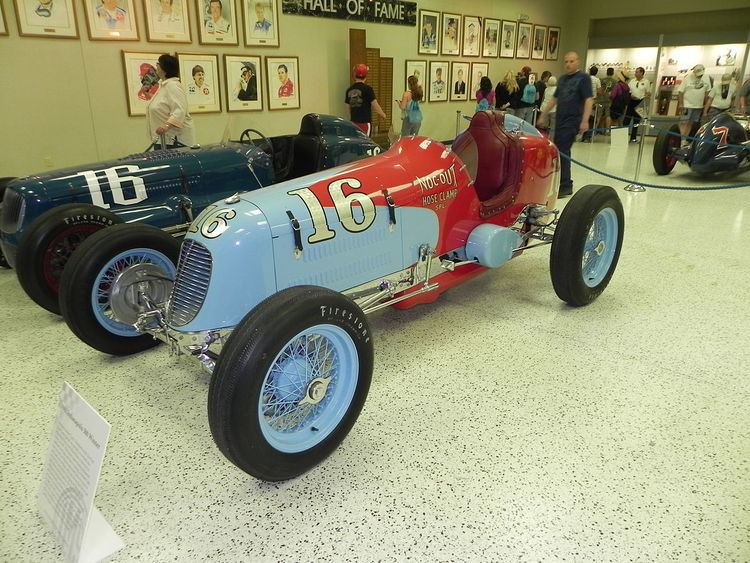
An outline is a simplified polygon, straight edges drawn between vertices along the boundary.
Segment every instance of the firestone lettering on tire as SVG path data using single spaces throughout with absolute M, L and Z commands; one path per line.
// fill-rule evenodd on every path
M 321 317 L 336 318 L 344 320 L 354 331 L 359 333 L 364 340 L 365 343 L 369 342 L 370 338 L 367 330 L 364 326 L 363 322 L 357 315 L 346 309 L 324 305 L 320 305 L 320 309 Z

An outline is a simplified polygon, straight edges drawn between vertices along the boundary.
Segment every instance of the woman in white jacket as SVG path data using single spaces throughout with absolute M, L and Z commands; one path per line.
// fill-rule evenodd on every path
M 544 96 L 540 106 L 541 112 L 546 112 L 553 99 L 556 88 L 557 81 L 555 76 L 550 76 L 547 82 L 547 86 L 544 92 Z M 547 123 L 547 127 L 550 133 L 550 138 L 553 138 L 554 132 L 555 116 L 556 106 L 549 111 L 549 122 Z

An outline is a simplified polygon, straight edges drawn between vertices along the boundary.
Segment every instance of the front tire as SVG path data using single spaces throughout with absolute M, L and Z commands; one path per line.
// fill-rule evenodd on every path
M 174 238 L 155 227 L 125 224 L 115 226 L 96 233 L 83 242 L 71 258 L 62 276 L 60 287 L 60 308 L 64 319 L 73 333 L 86 344 L 104 353 L 119 356 L 130 355 L 156 346 L 160 342 L 149 335 L 139 333 L 133 326 L 139 314 L 147 308 L 144 295 L 154 302 L 159 303 L 167 300 L 173 284 L 179 252 L 179 244 Z
M 363 407 L 371 381 L 373 365 L 373 343 L 369 325 L 363 312 L 354 302 L 337 292 L 316 286 L 296 286 L 278 292 L 256 306 L 231 334 L 217 362 L 209 389 L 208 414 L 212 435 L 221 452 L 240 469 L 259 479 L 277 481 L 293 478 L 309 470 L 330 454 L 348 434 Z
M 655 171 L 660 175 L 667 175 L 672 171 L 677 162 L 677 158 L 673 156 L 674 151 L 680 148 L 681 140 L 679 126 L 675 124 L 670 127 L 669 132 L 661 130 L 658 134 L 654 146 L 652 159 Z
M 588 185 L 577 191 L 565 207 L 555 229 L 550 256 L 550 273 L 554 289 L 559 298 L 573 306 L 587 305 L 599 296 L 609 283 L 617 264 L 621 250 L 624 230 L 624 215 L 622 205 L 614 189 L 608 186 Z
M 16 261 L 16 269 L 19 283 L 30 298 L 43 308 L 55 314 L 60 314 L 58 299 L 60 280 L 66 265 L 74 252 L 83 241 L 94 233 L 104 228 L 120 222 L 119 218 L 108 211 L 91 205 L 67 204 L 49 210 L 36 219 L 23 234 L 20 241 Z

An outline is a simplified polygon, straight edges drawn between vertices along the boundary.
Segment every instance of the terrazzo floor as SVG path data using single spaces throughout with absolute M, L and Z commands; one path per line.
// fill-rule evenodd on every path
M 212 442 L 206 415 L 208 376 L 194 363 L 169 357 L 164 347 L 130 358 L 112 359 L 85 347 L 60 320 L 34 305 L 21 290 L 12 271 L 0 271 L 3 391 L 0 395 L 2 458 L 0 561 L 61 561 L 61 550 L 39 520 L 35 501 L 61 385 L 68 380 L 113 426 L 95 503 L 126 545 L 115 561 L 721 561 L 750 561 L 750 314 L 750 190 L 626 192 L 614 181 L 626 212 L 625 240 L 619 266 L 607 290 L 588 308 L 570 309 L 556 298 L 549 279 L 548 248 L 537 249 L 444 295 L 435 303 L 407 311 L 385 310 L 371 316 L 375 337 L 375 373 L 365 408 L 349 436 L 334 454 L 304 476 L 277 485 L 255 481 L 224 459 Z M 609 144 L 575 145 L 573 156 L 598 168 L 608 161 Z M 688 186 L 697 180 L 682 167 L 666 179 L 654 176 L 646 147 L 642 179 Z M 575 185 L 612 182 L 575 167 Z M 629 146 L 624 170 L 631 170 L 638 147 Z

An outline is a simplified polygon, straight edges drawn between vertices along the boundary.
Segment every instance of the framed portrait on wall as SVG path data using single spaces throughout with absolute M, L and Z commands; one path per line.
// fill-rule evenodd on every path
M 514 58 L 515 54 L 515 50 L 517 30 L 517 22 L 513 21 L 503 20 L 501 28 L 499 56 L 502 58 Z
M 430 61 L 429 67 L 430 69 L 430 79 L 428 97 L 430 102 L 448 101 L 448 96 L 449 66 L 449 62 L 439 61 Z
M 461 16 L 458 14 L 444 13 L 442 15 L 442 32 L 441 55 L 460 55 L 461 37 Z
M 465 15 L 463 18 L 463 47 L 462 52 L 463 56 L 480 56 L 482 33 L 482 19 L 478 17 Z
M 78 38 L 78 31 L 76 18 L 72 0 L 30 0 L 15 0 L 16 14 L 20 36 L 36 36 L 70 38 Z M 2 30 L 4 35 L 8 34 L 4 12 L 2 16 L 3 21 Z
M 489 63 L 479 62 L 471 62 L 471 88 L 469 92 L 469 98 L 473 99 L 474 94 L 480 89 L 480 82 L 482 78 L 488 75 L 489 71 Z
M 162 53 L 137 52 L 122 50 L 128 111 L 129 116 L 141 116 L 146 114 L 146 107 L 159 88 L 159 80 L 156 70 L 158 58 Z
M 544 59 L 547 30 L 547 26 L 534 25 L 533 30 L 533 37 L 531 58 L 535 60 L 542 60 Z
M 187 94 L 188 106 L 190 113 L 212 113 L 221 111 L 219 80 L 219 68 L 218 55 L 214 55 L 191 53 L 177 53 L 180 72 L 180 78 Z
M 227 111 L 257 111 L 263 109 L 263 93 L 264 87 L 262 77 L 261 57 L 248 55 L 224 55 L 224 62 L 225 88 L 227 95 Z
M 427 75 L 427 64 L 425 60 L 406 60 L 405 64 L 404 85 L 404 90 L 408 90 L 408 77 L 413 75 L 417 77 L 418 86 L 422 86 L 424 92 L 426 91 L 425 82 L 425 78 Z
M 437 55 L 439 52 L 440 22 L 440 13 L 426 10 L 419 10 L 419 29 L 418 54 Z
M 235 4 L 233 0 L 196 0 L 196 12 L 198 21 L 199 39 L 200 44 L 219 44 L 238 45 L 237 20 L 235 10 Z
M 93 40 L 139 40 L 134 5 L 134 0 L 83 0 L 86 15 L 89 38 Z
M 531 48 L 531 40 L 532 24 L 520 23 L 518 26 L 516 52 L 515 57 L 519 59 L 529 59 Z
M 558 60 L 558 52 L 560 33 L 560 27 L 549 27 L 547 38 L 546 53 L 546 59 L 555 61 Z
M 296 109 L 300 107 L 300 97 L 301 97 L 299 76 L 299 66 L 298 57 L 266 57 L 266 74 L 268 82 L 268 88 L 267 86 L 269 106 L 269 110 L 290 109 Z
M 498 51 L 500 31 L 500 20 L 485 18 L 484 25 L 484 35 L 482 51 L 482 56 L 492 58 L 498 57 Z
M 8 35 L 8 32 L 5 18 L 4 9 L 2 3 L 0 3 L 0 35 Z
M 157 42 L 190 43 L 191 39 L 187 0 L 143 0 L 147 35 L 148 41 Z
M 279 46 L 278 11 L 277 4 L 277 0 L 242 0 L 242 4 L 245 38 L 245 45 L 250 46 Z
M 450 101 L 466 101 L 468 98 L 468 89 L 466 81 L 469 77 L 470 66 L 468 62 L 451 62 L 451 79 L 449 84 L 450 88 Z

